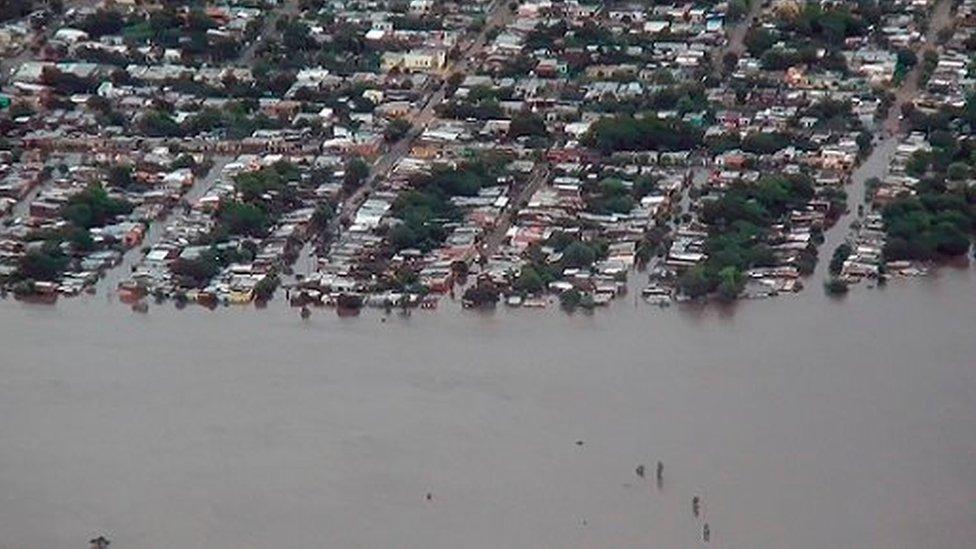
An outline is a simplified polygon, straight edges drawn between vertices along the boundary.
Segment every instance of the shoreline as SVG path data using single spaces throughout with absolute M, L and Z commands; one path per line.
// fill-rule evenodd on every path
M 569 311 L 562 309 L 557 295 L 545 296 L 546 307 L 521 306 L 513 307 L 501 302 L 493 307 L 464 307 L 459 294 L 454 300 L 445 294 L 434 308 L 411 307 L 406 314 L 398 307 L 385 308 L 365 305 L 351 314 L 341 314 L 334 305 L 319 305 L 310 307 L 312 314 L 309 320 L 326 317 L 348 322 L 358 319 L 369 320 L 376 318 L 386 319 L 435 318 L 502 318 L 513 315 L 537 318 L 548 316 L 607 318 L 617 315 L 623 310 L 675 311 L 689 316 L 738 316 L 762 303 L 781 302 L 794 306 L 799 302 L 820 299 L 840 305 L 857 300 L 860 295 L 886 291 L 890 294 L 912 290 L 929 291 L 938 289 L 941 280 L 947 279 L 965 284 L 968 279 L 976 280 L 976 262 L 967 258 L 958 258 L 954 261 L 940 262 L 930 266 L 926 273 L 918 276 L 891 276 L 886 286 L 875 283 L 854 285 L 857 290 L 841 295 L 830 295 L 819 285 L 809 284 L 799 291 L 769 297 L 743 298 L 730 303 L 712 299 L 676 302 L 663 306 L 646 301 L 639 293 L 644 284 L 640 276 L 628 277 L 628 291 L 605 306 Z M 153 316 L 154 312 L 164 311 L 168 314 L 186 314 L 197 309 L 203 314 L 232 314 L 244 312 L 259 315 L 271 311 L 270 319 L 291 316 L 302 322 L 299 313 L 302 307 L 289 304 L 281 290 L 274 298 L 263 304 L 251 302 L 242 304 L 218 303 L 210 307 L 195 302 L 180 307 L 172 300 L 156 303 L 147 301 L 148 314 L 130 310 L 130 305 L 113 294 L 78 295 L 48 303 L 8 296 L 0 299 L 0 315 L 7 309 L 48 311 L 67 310 L 75 311 L 115 309 L 130 317 Z M 815 274 L 805 278 L 812 280 Z

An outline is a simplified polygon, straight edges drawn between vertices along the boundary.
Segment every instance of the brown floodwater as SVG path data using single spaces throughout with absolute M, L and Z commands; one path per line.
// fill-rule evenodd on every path
M 855 288 L 842 300 L 827 298 L 815 280 L 799 295 L 742 304 L 733 309 L 647 306 L 629 296 L 596 313 L 567 315 L 556 310 L 462 311 L 448 300 L 435 312 L 418 311 L 409 317 L 369 310 L 355 318 L 340 318 L 330 309 L 316 310 L 308 321 L 278 302 L 265 309 L 154 306 L 143 316 L 101 294 L 46 306 L 0 301 L 0 548 L 84 548 L 88 539 L 103 533 L 120 548 L 485 547 L 692 547 L 701 545 L 701 526 L 708 521 L 713 548 L 963 548 L 976 543 L 976 269 L 945 269 L 926 279 L 893 281 L 884 289 Z M 692 517 L 692 495 L 701 496 L 703 518 Z M 651 479 L 658 459 L 664 463 L 663 486 Z M 635 475 L 637 465 L 646 464 L 646 479 Z

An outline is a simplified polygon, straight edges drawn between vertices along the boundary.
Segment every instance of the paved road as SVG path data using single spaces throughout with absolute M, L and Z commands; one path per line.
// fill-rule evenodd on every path
M 297 0 L 287 0 L 279 5 L 270 9 L 270 13 L 264 23 L 261 31 L 257 37 L 244 49 L 240 56 L 240 64 L 248 66 L 253 64 L 259 46 L 269 40 L 273 34 L 277 33 L 276 25 L 279 19 L 284 15 L 291 17 L 297 16 L 300 12 Z
M 443 85 L 431 92 L 417 112 L 410 116 L 412 127 L 406 136 L 390 146 L 388 150 L 375 161 L 366 182 L 343 202 L 341 221 L 348 222 L 375 186 L 376 182 L 388 176 L 395 165 L 407 155 L 416 140 L 436 117 L 436 108 L 446 99 L 446 91 Z M 457 62 L 448 65 L 444 70 L 444 74 L 466 74 L 474 68 L 472 62 L 478 58 L 487 43 L 487 37 L 491 29 L 504 26 L 513 14 L 505 2 L 499 1 L 490 7 L 485 26 L 476 37 L 464 46 Z
M 924 53 L 936 49 L 938 33 L 952 23 L 951 12 L 952 0 L 941 0 L 934 8 L 924 42 L 915 50 L 919 60 L 895 91 L 895 99 L 882 126 L 882 134 L 869 155 L 852 174 L 851 185 L 847 187 L 849 204 L 862 204 L 864 200 L 865 182 L 873 177 L 882 178 L 886 176 L 900 140 L 904 133 L 900 118 L 902 105 L 911 102 L 919 92 Z M 837 221 L 833 228 L 825 233 L 825 241 L 820 249 L 831 253 L 851 234 L 851 224 L 857 216 L 857 207 L 849 208 Z M 825 277 L 829 263 L 828 256 L 822 255 L 813 277 Z
M 7 215 L 2 217 L 5 219 L 15 219 L 29 216 L 30 204 L 43 190 L 51 186 L 53 182 L 60 174 L 56 168 L 55 168 L 39 183 L 32 188 L 23 198 L 18 199 L 18 201 Z M 81 155 L 76 153 L 70 153 L 64 155 L 63 161 L 68 165 L 74 165 L 80 161 Z M 51 167 L 56 163 L 60 163 L 59 160 L 48 158 L 46 161 L 46 166 Z
M 144 256 L 141 249 L 150 247 L 159 241 L 165 233 L 165 229 L 175 221 L 181 213 L 181 208 L 178 203 L 164 218 L 151 224 L 141 244 L 126 251 L 120 264 L 107 271 L 106 275 L 97 284 L 95 289 L 99 292 L 112 292 L 117 286 L 130 272 L 132 267 L 138 263 Z M 181 201 L 185 201 L 191 204 L 199 199 L 214 186 L 223 169 L 234 158 L 229 156 L 218 156 L 213 158 L 213 165 L 208 173 L 204 176 L 195 180 L 192 187 L 184 195 Z
M 918 62 L 906 76 L 899 87 L 895 92 L 895 99 L 883 124 L 883 129 L 890 134 L 896 134 L 901 131 L 901 107 L 914 99 L 920 90 L 919 88 L 924 65 L 924 57 L 927 52 L 935 51 L 937 47 L 938 32 L 949 27 L 952 21 L 952 0 L 941 0 L 934 8 L 924 40 L 920 47 L 916 48 Z
M 723 59 L 729 53 L 733 53 L 740 57 L 745 50 L 744 45 L 744 41 L 749 29 L 758 17 L 762 10 L 765 0 L 752 0 L 749 12 L 738 22 L 732 26 L 728 33 L 728 40 L 725 46 L 716 52 L 712 60 L 713 64 L 713 69 L 716 74 L 722 74 L 723 70 Z
M 548 162 L 542 160 L 532 171 L 527 182 L 510 202 L 508 207 L 504 210 L 496 223 L 494 229 L 487 234 L 482 243 L 481 252 L 485 257 L 490 257 L 496 253 L 518 213 L 536 191 L 549 181 L 550 171 Z

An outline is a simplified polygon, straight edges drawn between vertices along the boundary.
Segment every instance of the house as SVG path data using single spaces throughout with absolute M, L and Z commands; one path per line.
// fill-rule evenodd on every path
M 438 71 L 446 65 L 447 58 L 447 54 L 446 50 L 438 48 L 412 50 L 405 52 L 385 52 L 382 57 L 381 62 L 381 69 L 387 73 L 395 68 L 409 72 L 429 72 Z

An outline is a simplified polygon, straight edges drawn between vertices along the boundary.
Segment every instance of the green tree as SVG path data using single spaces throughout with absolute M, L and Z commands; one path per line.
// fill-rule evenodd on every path
M 513 139 L 525 136 L 529 136 L 548 137 L 548 131 L 544 120 L 538 114 L 532 113 L 516 113 L 512 118 L 508 132 L 508 136 Z
M 183 278 L 187 285 L 199 287 L 204 285 L 220 272 L 220 265 L 216 254 L 211 250 L 207 250 L 201 253 L 199 257 L 192 259 L 177 259 L 172 266 L 172 272 L 176 275 Z
M 838 246 L 833 253 L 829 266 L 829 271 L 832 275 L 836 275 L 840 274 L 844 263 L 851 254 L 852 252 L 852 247 L 846 242 Z
M 313 224 L 320 229 L 326 227 L 333 218 L 335 214 L 333 207 L 328 203 L 323 203 L 316 206 L 312 220 Z
M 95 243 L 89 230 L 84 228 L 78 227 L 73 225 L 64 231 L 64 239 L 71 244 L 72 250 L 81 252 L 92 251 L 95 247 Z
M 786 147 L 790 144 L 790 140 L 781 134 L 762 132 L 753 132 L 746 135 L 742 140 L 741 147 L 743 151 L 752 153 L 765 155 L 774 153 Z
M 847 293 L 849 289 L 848 283 L 839 278 L 831 277 L 824 284 L 825 291 L 829 294 L 834 295 L 842 295 Z
M 730 301 L 734 300 L 740 295 L 744 288 L 744 277 L 742 272 L 734 266 L 729 265 L 718 272 L 719 281 L 717 290 L 720 297 L 725 300 Z
M 535 294 L 544 290 L 545 286 L 542 278 L 535 269 L 530 266 L 525 266 L 522 269 L 514 285 L 517 291 L 529 294 Z
M 278 275 L 272 272 L 257 283 L 254 289 L 254 296 L 257 301 L 267 301 L 271 299 L 280 282 Z
M 345 166 L 343 180 L 343 187 L 348 191 L 358 189 L 364 183 L 370 172 L 370 166 L 360 157 L 354 157 L 347 162 Z
M 499 293 L 496 287 L 488 281 L 479 281 L 478 283 L 470 287 L 464 292 L 463 297 L 464 302 L 468 305 L 478 307 L 488 307 L 493 306 L 499 301 Z
M 133 169 L 131 165 L 118 164 L 110 167 L 108 173 L 108 181 L 111 185 L 119 188 L 126 189 L 133 185 L 135 181 L 133 175 Z
M 727 17 L 730 22 L 736 22 L 741 20 L 749 11 L 749 0 L 731 0 L 728 5 L 727 12 Z M 751 0 L 755 2 L 760 0 Z
M 949 179 L 955 181 L 961 181 L 967 179 L 969 176 L 970 170 L 968 165 L 963 162 L 953 162 L 948 167 L 946 172 Z
M 178 137 L 182 135 L 182 131 L 179 124 L 167 113 L 157 110 L 151 110 L 143 115 L 138 122 L 138 126 L 141 132 L 150 137 Z
M 639 118 L 628 115 L 602 118 L 593 124 L 582 140 L 585 145 L 596 148 L 605 153 L 622 151 L 662 150 L 666 151 L 689 150 L 701 144 L 701 132 L 683 121 L 670 119 L 662 120 L 654 116 Z
M 593 264 L 597 257 L 596 251 L 590 246 L 582 242 L 575 241 L 563 250 L 562 261 L 563 265 L 570 268 L 583 268 L 588 267 Z
M 561 307 L 570 312 L 574 310 L 580 305 L 582 298 L 582 294 L 576 288 L 572 288 L 561 293 L 559 297 Z
M 42 281 L 54 281 L 66 267 L 69 261 L 57 245 L 51 245 L 45 244 L 41 249 L 31 250 L 21 257 L 18 267 L 18 278 Z
M 231 202 L 221 206 L 218 216 L 221 222 L 230 234 L 251 237 L 262 237 L 266 235 L 270 221 L 266 212 L 261 207 L 249 203 Z
M 62 211 L 62 216 L 77 226 L 87 229 L 97 226 L 101 226 L 121 215 L 126 214 L 132 211 L 133 205 L 126 200 L 109 197 L 104 188 L 97 184 L 92 184 L 81 192 L 71 197 Z
M 105 35 L 114 34 L 118 34 L 122 31 L 125 21 L 125 19 L 122 14 L 114 10 L 100 9 L 91 13 L 81 20 L 78 27 L 89 34 L 92 39 L 97 39 Z
M 746 48 L 751 56 L 758 58 L 760 57 L 775 44 L 778 40 L 777 36 L 773 32 L 762 27 L 753 27 L 747 33 L 744 40 Z
M 693 298 L 704 297 L 710 292 L 713 286 L 711 281 L 706 274 L 704 267 L 699 264 L 686 270 L 679 276 L 678 283 L 678 287 L 683 294 Z
M 859 151 L 862 156 L 867 154 L 870 150 L 872 143 L 873 137 L 869 132 L 865 131 L 861 131 L 856 138 L 856 144 L 858 145 Z
M 384 130 L 384 139 L 388 142 L 395 142 L 406 136 L 412 126 L 408 120 L 401 118 L 393 118 Z

